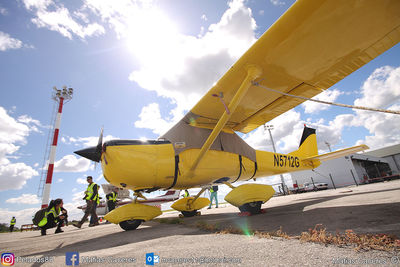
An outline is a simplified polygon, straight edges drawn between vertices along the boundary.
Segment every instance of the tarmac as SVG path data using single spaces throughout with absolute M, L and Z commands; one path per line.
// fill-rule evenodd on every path
M 333 232 L 351 229 L 357 233 L 377 233 L 394 234 L 400 237 L 400 180 L 387 182 L 285 196 L 275 197 L 263 205 L 267 213 L 248 217 L 238 217 L 238 209 L 227 204 L 221 204 L 218 209 L 203 209 L 200 216 L 180 219 L 184 224 L 167 224 L 154 221 L 146 222 L 134 231 L 124 231 L 118 225 L 107 224 L 89 228 L 86 223 L 81 230 L 72 226 L 64 227 L 64 233 L 54 234 L 53 228 L 47 231 L 47 236 L 41 236 L 39 231 L 6 233 L 0 235 L 0 253 L 9 252 L 15 255 L 15 266 L 66 266 L 66 253 L 79 252 L 79 265 L 104 266 L 146 266 L 146 253 L 154 253 L 156 261 L 153 265 L 168 266 L 182 266 L 199 265 L 212 266 L 342 266 L 347 265 L 368 266 L 385 265 L 400 266 L 400 253 L 379 251 L 356 252 L 353 247 L 342 247 L 275 238 L 261 238 L 254 236 L 234 234 L 218 234 L 202 230 L 196 227 L 200 222 L 225 228 L 231 226 L 242 230 L 272 232 L 280 228 L 291 236 L 300 234 L 320 223 L 329 231 Z M 178 212 L 168 212 L 159 217 L 169 219 L 178 218 Z

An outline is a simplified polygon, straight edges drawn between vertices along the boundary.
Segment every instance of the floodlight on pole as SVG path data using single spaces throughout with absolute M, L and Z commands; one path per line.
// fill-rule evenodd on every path
M 47 171 L 45 184 L 43 188 L 42 195 L 42 208 L 46 208 L 48 205 L 50 197 L 50 192 L 53 174 L 54 168 L 54 163 L 56 152 L 56 150 L 59 133 L 61 118 L 63 105 L 67 102 L 72 99 L 73 93 L 73 89 L 63 86 L 62 91 L 55 86 L 53 88 L 52 99 L 58 103 L 58 111 L 54 126 L 53 140 L 52 141 L 48 162 L 48 167 Z
M 276 150 L 274 142 L 271 131 L 272 129 L 273 131 L 274 127 L 273 125 L 268 125 L 264 124 L 264 131 L 268 130 L 274 153 L 276 153 Z M 286 194 L 286 189 L 285 189 L 286 187 L 283 175 L 281 173 L 280 175 L 282 186 L 283 193 Z

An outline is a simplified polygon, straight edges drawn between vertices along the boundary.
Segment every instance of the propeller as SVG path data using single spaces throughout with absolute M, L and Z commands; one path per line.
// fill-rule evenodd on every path
M 102 127 L 101 132 L 98 141 L 98 142 L 97 146 L 95 146 L 91 147 L 76 151 L 74 153 L 79 155 L 83 157 L 96 162 L 100 162 L 102 153 L 103 137 L 103 129 Z

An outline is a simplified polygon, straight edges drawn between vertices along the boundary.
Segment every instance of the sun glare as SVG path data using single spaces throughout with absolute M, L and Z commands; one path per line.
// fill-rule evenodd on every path
M 127 23 L 127 29 L 126 44 L 129 50 L 140 60 L 148 62 L 157 62 L 157 60 L 160 56 L 164 57 L 173 50 L 177 49 L 177 40 L 179 37 L 178 31 L 176 25 L 159 9 L 151 8 L 153 9 L 145 9 L 139 10 L 131 17 Z

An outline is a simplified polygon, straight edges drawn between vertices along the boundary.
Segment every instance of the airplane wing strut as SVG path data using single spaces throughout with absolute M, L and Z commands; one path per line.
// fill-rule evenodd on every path
M 228 107 L 218 121 L 216 125 L 203 145 L 198 155 L 190 169 L 187 177 L 193 177 L 195 170 L 207 151 L 209 150 L 211 146 L 230 118 L 232 114 L 236 109 L 240 102 L 246 94 L 248 90 L 252 85 L 253 81 L 258 78 L 262 73 L 262 69 L 255 65 L 247 65 L 247 74 L 245 78 L 237 91 L 231 101 Z

